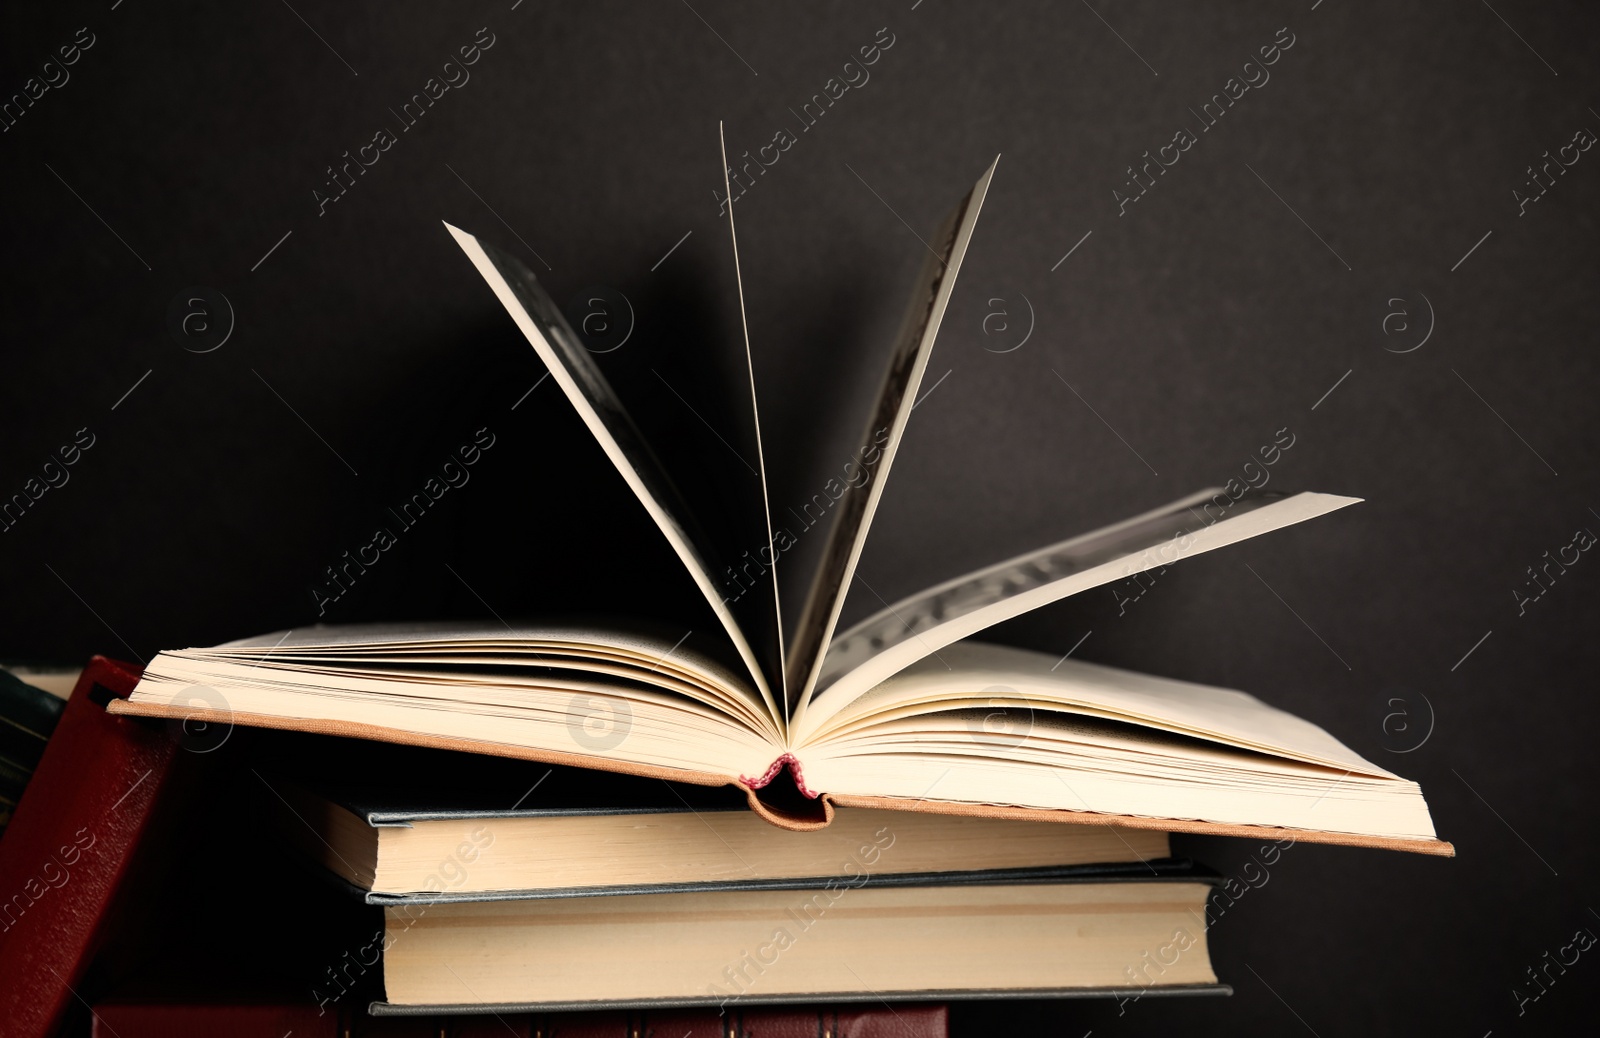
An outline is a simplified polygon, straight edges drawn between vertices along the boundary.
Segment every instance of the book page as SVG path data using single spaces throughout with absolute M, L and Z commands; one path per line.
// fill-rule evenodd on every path
M 668 684 L 770 734 L 775 744 L 783 741 L 777 720 L 741 673 L 742 668 L 713 634 L 675 637 L 669 628 L 642 622 L 627 626 L 613 619 L 580 622 L 572 618 L 559 623 L 488 626 L 474 621 L 315 625 L 242 639 L 209 648 L 185 650 L 187 657 L 225 662 L 273 662 L 335 671 L 366 666 L 404 664 L 414 668 L 435 666 L 441 679 L 464 670 L 515 667 L 528 676 L 541 670 L 580 671 L 625 679 Z
M 762 773 L 774 755 L 773 727 L 738 717 L 695 685 L 634 665 L 625 679 L 598 668 L 556 669 L 473 665 L 470 655 L 460 657 L 464 666 L 447 672 L 431 662 L 418 670 L 390 663 L 323 665 L 273 657 L 251 661 L 193 650 L 161 653 L 151 662 L 122 712 L 181 720 L 245 724 L 449 748 L 692 781 Z
M 881 449 L 870 448 L 859 453 L 864 478 L 846 484 L 792 641 L 787 667 L 797 719 L 821 675 L 825 650 L 833 632 L 895 454 L 909 420 L 934 343 L 996 167 L 998 156 L 933 237 L 939 255 L 928 255 L 923 262 L 876 403 L 861 440 L 863 447 L 884 440 Z
M 1075 717 L 1124 722 L 1333 769 L 1382 778 L 1395 776 L 1355 753 L 1317 725 L 1273 707 L 1244 692 L 1151 675 L 1073 659 L 1059 660 L 1047 653 L 966 640 L 942 650 L 943 663 L 929 656 L 880 684 L 839 712 L 814 738 L 823 741 L 882 727 L 929 728 L 928 712 L 968 708 L 995 710 L 1016 707 L 1020 717 L 1035 710 L 1033 718 L 1001 734 L 1019 745 L 1044 718 L 1044 711 L 1060 708 Z M 1180 757 L 1188 752 L 1180 744 L 1167 751 Z M 1131 735 L 1118 732 L 1114 737 L 1125 742 Z
M 762 509 L 766 535 L 766 557 L 770 559 L 771 612 L 769 617 L 761 618 L 770 629 L 775 651 L 777 670 L 776 678 L 782 703 L 782 718 L 786 722 L 790 713 L 789 684 L 784 646 L 777 564 L 778 553 L 774 545 L 770 497 L 764 446 L 762 442 L 755 379 L 741 266 L 739 258 L 734 211 L 735 200 L 731 190 L 730 177 L 723 126 L 719 122 L 719 139 L 730 241 L 738 297 L 741 334 L 744 347 L 744 359 L 750 394 L 751 420 L 756 450 Z
M 938 804 L 990 805 L 1296 829 L 1435 844 L 1437 835 L 1418 786 L 1366 760 L 1324 730 L 1242 692 L 1121 670 L 1032 651 L 968 641 L 949 646 L 882 683 L 846 707 L 795 749 L 808 782 L 849 804 L 852 797 L 866 797 L 877 807 L 908 799 L 912 810 L 939 810 Z
M 719 588 L 708 538 L 693 520 L 693 514 L 628 415 L 622 404 L 561 312 L 525 266 L 448 223 L 445 226 L 493 290 L 611 461 L 661 530 L 707 600 L 749 671 L 750 677 L 774 716 L 781 717 L 766 672 L 751 642 Z
M 796 724 L 793 737 L 798 742 L 853 699 L 924 657 L 937 657 L 941 649 L 990 626 L 1076 593 L 1346 507 L 1360 499 L 1315 493 L 1245 497 L 1232 503 L 1228 517 L 1212 522 L 1194 508 L 1221 491 L 1207 490 L 1115 525 L 1038 550 L 941 585 L 893 605 L 835 637 L 829 649 L 803 727 Z

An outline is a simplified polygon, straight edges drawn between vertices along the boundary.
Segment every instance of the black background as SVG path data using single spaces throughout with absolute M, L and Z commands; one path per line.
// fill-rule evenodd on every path
M 1146 4 L 581 4 L 159 4 L 131 1 L 7 8 L 0 92 L 10 97 L 85 25 L 95 42 L 0 139 L 5 314 L 0 406 L 0 495 L 16 494 L 82 428 L 95 445 L 0 538 L 6 604 L 0 656 L 65 659 L 210 643 L 318 619 L 312 586 L 481 427 L 497 437 L 471 476 L 325 613 L 334 622 L 615 607 L 682 617 L 685 578 L 554 389 L 531 353 L 439 224 L 447 219 L 522 257 L 563 303 L 608 285 L 633 307 L 632 338 L 600 360 L 629 394 L 663 418 L 657 436 L 719 413 L 714 381 L 675 383 L 682 411 L 650 373 L 672 346 L 726 332 L 717 120 L 736 156 L 786 127 L 799 138 L 736 205 L 776 510 L 807 498 L 848 453 L 924 237 L 997 153 L 1004 155 L 928 376 L 862 565 L 864 582 L 885 599 L 1242 474 L 1259 447 L 1287 428 L 1295 443 L 1270 470 L 1272 487 L 1356 494 L 1365 505 L 1169 570 L 1131 604 L 1103 590 L 1008 626 L 1004 638 L 1084 658 L 1247 689 L 1323 725 L 1366 756 L 1420 782 L 1457 860 L 1298 845 L 1212 927 L 1213 954 L 1232 999 L 1005 1005 L 992 1010 L 1042 1033 L 1560 1034 L 1584 1015 L 1591 951 L 1535 1001 L 1526 974 L 1596 916 L 1593 747 L 1598 563 L 1586 555 L 1518 611 L 1529 568 L 1599 524 L 1593 408 L 1598 152 L 1587 152 L 1519 216 L 1531 165 L 1599 123 L 1594 8 L 1508 1 L 1431 7 L 1326 0 L 1207 9 Z M 495 42 L 453 88 L 319 216 L 329 165 L 366 142 L 484 26 Z M 1293 37 L 1269 72 L 1119 216 L 1130 175 L 1275 37 Z M 210 353 L 168 315 L 193 285 L 224 293 L 235 316 L 230 338 Z M 794 113 L 886 26 L 894 42 L 813 128 L 800 132 Z M 1258 849 L 1240 840 L 1181 839 L 1180 849 L 1235 875 Z M 718 447 L 701 456 L 701 477 L 742 463 Z M 970 1034 L 988 1008 L 957 1015 Z

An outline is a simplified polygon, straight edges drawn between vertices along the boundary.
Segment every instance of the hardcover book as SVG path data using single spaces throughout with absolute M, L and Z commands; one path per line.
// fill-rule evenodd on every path
M 741 510 L 686 499 L 559 308 L 522 263 L 454 226 L 447 231 L 488 285 L 691 577 L 718 629 L 663 629 L 615 618 L 492 625 L 389 625 L 304 628 L 226 644 L 159 654 L 120 713 L 215 720 L 467 750 L 741 789 L 756 812 L 788 829 L 821 829 L 841 806 L 1068 822 L 1099 821 L 1137 828 L 1296 838 L 1444 854 L 1419 787 L 1360 757 L 1323 730 L 1246 694 L 973 640 L 991 626 L 1065 597 L 1345 508 L 1356 499 L 1319 493 L 1249 494 L 1242 488 L 1209 489 L 914 594 L 840 630 L 841 612 L 995 170 L 991 165 L 932 237 L 874 401 L 814 565 L 805 569 L 768 508 L 758 403 L 731 204 L 727 213 L 742 336 L 741 389 L 715 424 L 754 445 L 756 483 Z
M 0 667 L 0 835 L 2 835 L 60 717 L 65 705 L 65 694 L 57 696 L 17 673 L 18 668 Z
M 920 886 L 876 879 L 861 886 L 798 890 L 750 890 L 408 905 L 385 907 L 383 978 L 386 1001 L 371 1005 L 373 1014 L 533 1011 L 709 1005 L 725 1007 L 803 1001 L 945 1001 L 989 998 L 1090 997 L 1228 993 L 1211 968 L 1205 925 L 1205 904 L 1215 878 L 1190 866 L 1106 879 L 1083 870 L 1065 870 L 1024 880 L 981 875 L 968 882 Z
M 947 1038 L 949 1012 L 943 1005 L 807 1006 L 682 1010 L 442 1017 L 372 1017 L 357 1013 L 328 1012 L 311 1003 L 266 999 L 246 1001 L 158 1000 L 125 997 L 98 1002 L 93 1009 L 92 1038 L 278 1038 L 457 1038 L 609 1038 L 668 1036 L 672 1038 Z
M 311 746 L 292 739 L 273 747 L 273 757 L 299 757 L 300 768 L 286 761 L 271 770 L 260 799 L 278 819 L 277 836 L 359 891 L 366 903 L 383 905 L 730 890 L 852 888 L 874 881 L 924 885 L 982 875 L 1013 880 L 1073 867 L 1096 877 L 1147 876 L 1171 863 L 1167 833 L 1105 825 L 1069 825 L 875 809 L 842 809 L 821 833 L 799 833 L 771 826 L 749 811 L 733 790 L 668 783 L 574 768 L 538 768 L 500 758 L 372 745 L 385 753 L 354 753 L 362 744 L 321 740 Z
M 137 667 L 96 655 L 81 674 L 0 846 L 0 948 L 0 1016 L 6 1036 L 41 1038 L 51 1035 L 106 935 L 106 927 L 173 769 L 179 740 L 163 727 L 108 714 L 104 702 L 129 693 L 138 679 Z

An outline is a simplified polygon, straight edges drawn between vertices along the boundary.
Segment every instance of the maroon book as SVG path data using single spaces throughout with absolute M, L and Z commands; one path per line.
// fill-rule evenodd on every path
M 127 696 L 139 679 L 141 668 L 95 655 L 83 671 L 0 845 L 0 1019 L 9 1038 L 46 1038 L 53 1030 L 79 985 L 102 936 L 103 925 L 169 775 L 178 741 L 162 726 L 106 713 L 108 699 Z
M 936 1005 L 862 1008 L 840 1007 L 766 1007 L 720 1014 L 710 1010 L 666 1010 L 638 1013 L 513 1014 L 439 1018 L 342 1016 L 312 1004 L 248 1003 L 220 1004 L 114 1001 L 94 1006 L 93 1038 L 267 1038 L 344 1038 L 506 1038 L 688 1038 L 947 1038 L 947 1007 Z

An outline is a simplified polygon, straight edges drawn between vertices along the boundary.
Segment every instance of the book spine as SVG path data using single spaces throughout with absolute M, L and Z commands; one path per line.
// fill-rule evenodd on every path
M 282 1038 L 290 1033 L 296 1038 L 340 1038 L 362 1032 L 341 1029 L 341 1024 L 352 1024 L 335 1013 L 321 1013 L 315 1004 L 231 1004 L 114 1002 L 97 1004 L 92 1013 L 91 1038 L 178 1038 L 182 1036 L 228 1036 L 232 1038 Z
M 808 1007 L 760 1007 L 719 1012 L 712 1010 L 666 1010 L 635 1013 L 587 1013 L 553 1014 L 512 1021 L 512 1031 L 521 1038 L 642 1038 L 649 1035 L 670 1035 L 679 1038 L 925 1038 L 948 1038 L 948 1010 L 944 1005 L 931 1004 L 876 1008 Z M 470 1025 L 459 1025 L 448 1033 L 454 1038 L 486 1038 L 507 1033 L 493 1018 L 475 1018 Z
M 443 1034 L 449 1038 L 644 1038 L 651 1035 L 689 1038 L 948 1038 L 948 1013 L 944 1005 L 908 1005 L 877 1009 L 797 1007 L 756 1008 L 719 1013 L 711 1010 L 671 1010 L 642 1013 L 603 1012 L 530 1015 L 514 1014 L 448 1017 L 367 1017 L 357 1014 L 346 1020 L 333 1013 L 320 1014 L 315 1004 L 209 1004 L 118 1002 L 95 1005 L 92 1038 L 170 1038 L 189 1035 L 227 1035 L 231 1038 L 281 1038 L 291 1031 L 295 1038 L 413 1038 Z
M 95 656 L 79 679 L 0 845 L 0 978 L 0 1017 L 8 1037 L 45 1038 L 52 1034 L 97 945 L 101 927 L 169 774 L 177 743 L 162 727 L 107 713 L 103 706 L 109 696 L 126 696 L 138 681 L 139 668 Z

